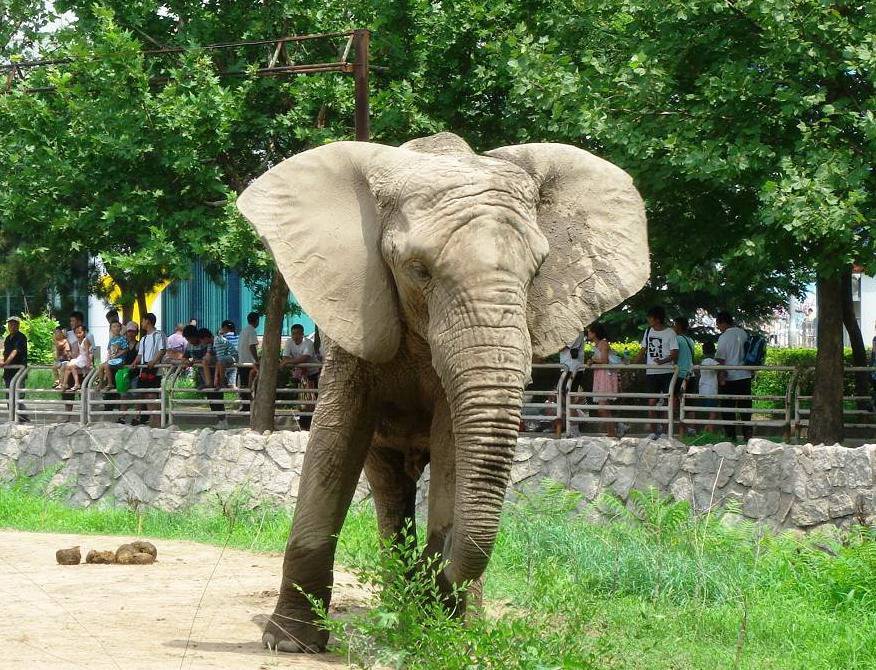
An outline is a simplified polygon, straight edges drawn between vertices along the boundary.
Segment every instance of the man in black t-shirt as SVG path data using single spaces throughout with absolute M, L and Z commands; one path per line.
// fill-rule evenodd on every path
M 17 317 L 11 316 L 7 322 L 7 333 L 3 343 L 3 357 L 0 366 L 4 368 L 3 373 L 4 383 L 7 388 L 10 387 L 12 379 L 20 369 L 18 366 L 23 366 L 27 365 L 27 339 L 25 335 L 20 332 L 20 322 Z

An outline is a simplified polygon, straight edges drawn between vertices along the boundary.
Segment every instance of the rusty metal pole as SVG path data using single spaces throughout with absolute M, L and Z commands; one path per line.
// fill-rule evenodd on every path
M 353 71 L 355 84 L 355 136 L 357 141 L 370 141 L 369 96 L 369 53 L 370 31 L 366 29 L 358 29 L 354 31 L 356 55 Z

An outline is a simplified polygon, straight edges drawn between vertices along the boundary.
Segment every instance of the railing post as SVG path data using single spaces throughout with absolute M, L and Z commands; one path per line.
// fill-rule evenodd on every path
M 668 428 L 667 430 L 670 440 L 674 434 L 674 409 L 675 387 L 678 376 L 678 367 L 676 364 L 673 368 L 673 374 L 670 383 L 668 398 L 667 417 Z
M 23 366 L 18 371 L 11 379 L 10 386 L 7 390 L 8 414 L 10 423 L 16 421 L 17 404 L 16 401 L 16 391 L 18 387 L 19 380 L 24 376 L 27 370 L 27 366 Z
M 792 433 L 792 406 L 791 408 L 792 399 L 795 395 L 798 373 L 799 371 L 795 369 L 790 375 L 786 390 L 785 409 L 785 428 L 784 437 L 787 443 L 791 441 Z
M 88 422 L 89 402 L 89 396 L 90 384 L 98 371 L 97 367 L 93 367 L 84 377 L 80 386 L 80 423 L 85 426 Z
M 162 378 L 159 390 L 159 398 L 160 420 L 159 424 L 161 428 L 165 428 L 167 424 L 166 405 L 167 407 L 167 386 L 172 380 L 174 374 L 174 370 L 168 370 L 168 373 Z
M 20 394 L 20 384 L 23 379 L 25 379 L 29 371 L 29 366 L 25 366 L 13 380 L 11 399 L 13 405 L 12 414 L 13 420 L 17 422 L 18 420 L 18 409 Z
M 565 403 L 563 401 L 563 388 L 565 376 L 568 370 L 562 369 L 556 388 L 556 413 L 555 432 L 558 438 L 565 433 L 562 425 L 567 422 L 563 415 Z M 567 428 L 565 434 L 568 434 Z

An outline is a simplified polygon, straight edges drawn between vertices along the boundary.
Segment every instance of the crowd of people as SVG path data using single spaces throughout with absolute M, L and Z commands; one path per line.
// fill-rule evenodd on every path
M 716 327 L 720 334 L 716 343 L 706 340 L 702 345 L 702 358 L 697 371 L 694 367 L 696 344 L 689 334 L 689 320 L 681 315 L 668 324 L 664 307 L 656 306 L 647 311 L 647 325 L 638 354 L 629 363 L 645 364 L 645 392 L 653 396 L 648 399 L 650 417 L 654 420 L 651 436 L 654 440 L 663 433 L 663 424 L 656 421 L 658 404 L 663 404 L 669 393 L 676 366 L 678 371 L 672 400 L 678 405 L 684 393 L 695 393 L 700 396 L 697 409 L 711 421 L 723 420 L 735 421 L 738 414 L 747 421 L 750 417 L 753 372 L 739 367 L 753 364 L 746 360 L 750 345 L 748 332 L 735 324 L 732 315 L 721 311 L 716 318 Z M 611 406 L 620 392 L 620 365 L 626 362 L 613 351 L 606 326 L 596 322 L 561 352 L 560 360 L 570 372 L 567 388 L 582 388 L 585 368 L 592 368 L 592 398 L 598 417 L 611 418 Z M 627 427 L 623 422 L 606 421 L 605 431 L 610 437 L 622 434 Z M 729 440 L 736 440 L 736 425 L 724 424 L 724 431 Z M 742 430 L 745 440 L 751 437 L 752 427 L 744 424 Z M 588 360 L 584 354 L 584 347 L 589 342 L 594 350 Z M 687 428 L 679 421 L 679 431 L 682 436 Z M 719 413 L 717 406 L 727 408 Z
M 689 334 L 689 321 L 679 315 L 668 325 L 664 308 L 656 306 L 647 311 L 647 324 L 637 357 L 626 362 L 612 348 L 606 326 L 595 322 L 561 353 L 560 360 L 570 372 L 567 388 L 582 388 L 584 369 L 592 369 L 592 399 L 610 437 L 624 433 L 625 423 L 609 420 L 620 390 L 620 363 L 646 363 L 645 382 L 654 439 L 663 433 L 663 423 L 657 421 L 659 407 L 668 395 L 676 366 L 678 371 L 673 396 L 676 404 L 684 393 L 698 393 L 698 409 L 712 421 L 718 420 L 717 405 L 728 408 L 720 413 L 720 419 L 734 420 L 738 411 L 744 420 L 750 418 L 752 383 L 752 371 L 734 367 L 748 365 L 749 335 L 727 312 L 718 313 L 715 324 L 720 334 L 716 343 L 704 341 L 698 371 L 694 367 L 696 344 Z M 247 315 L 247 323 L 239 333 L 233 320 L 223 320 L 215 334 L 210 329 L 198 326 L 196 321 L 177 325 L 170 337 L 156 327 L 156 314 L 146 313 L 139 323 L 121 321 L 118 311 L 112 308 L 106 315 L 110 334 L 98 372 L 96 386 L 106 397 L 123 398 L 130 388 L 140 389 L 140 398 L 154 399 L 168 369 L 191 369 L 196 389 L 203 392 L 220 425 L 227 424 L 222 393 L 228 390 L 240 391 L 242 412 L 249 411 L 253 388 L 258 376 L 260 357 L 257 329 L 261 316 L 254 312 Z M 85 326 L 82 312 L 74 311 L 69 314 L 69 329 L 58 326 L 54 332 L 53 388 L 68 397 L 80 390 L 84 379 L 95 364 L 95 339 Z M 305 337 L 303 325 L 294 324 L 282 348 L 280 367 L 289 368 L 292 383 L 299 388 L 317 388 L 321 360 L 318 331 L 313 338 Z M 17 370 L 28 364 L 28 344 L 17 317 L 8 318 L 2 361 L 4 383 L 8 388 Z M 736 440 L 736 425 L 723 425 L 728 439 Z M 148 423 L 151 417 L 143 415 L 132 417 L 131 424 Z M 745 439 L 751 437 L 751 426 L 742 426 Z M 592 345 L 592 356 L 585 357 L 586 344 Z M 125 405 L 114 406 L 124 413 Z M 685 425 L 678 425 L 683 435 Z
M 210 329 L 198 326 L 194 319 L 188 324 L 179 323 L 170 337 L 156 327 L 158 318 L 152 313 L 145 314 L 138 324 L 132 320 L 124 324 L 115 308 L 106 313 L 109 330 L 102 363 L 97 363 L 96 389 L 103 392 L 106 399 L 130 398 L 130 388 L 140 389 L 139 398 L 155 399 L 163 377 L 170 370 L 190 370 L 197 390 L 203 392 L 221 427 L 227 425 L 223 395 L 227 390 L 240 391 L 242 411 L 249 411 L 253 388 L 258 376 L 260 356 L 257 330 L 261 316 L 254 311 L 247 315 L 247 324 L 239 333 L 233 320 L 223 320 L 215 334 Z M 84 324 L 84 313 L 74 310 L 69 316 L 69 330 L 57 325 L 53 334 L 53 389 L 59 391 L 63 398 L 69 398 L 79 391 L 86 376 L 94 368 L 97 350 L 93 335 Z M 283 347 L 280 366 L 289 370 L 296 387 L 315 388 L 318 381 L 321 360 L 318 337 L 305 338 L 303 325 L 293 324 L 290 335 Z M 28 363 L 28 339 L 20 329 L 20 320 L 13 316 L 8 319 L 2 359 L 4 385 L 8 388 L 17 372 Z M 153 418 L 136 412 L 131 421 L 132 425 L 149 423 Z M 112 406 L 120 412 L 119 422 L 124 422 L 125 404 Z M 142 392 L 153 389 L 157 392 Z

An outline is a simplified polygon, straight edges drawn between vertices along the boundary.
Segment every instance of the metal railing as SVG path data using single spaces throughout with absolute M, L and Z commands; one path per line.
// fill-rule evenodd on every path
M 20 377 L 24 372 L 25 366 L 12 364 L 8 366 L 3 366 L 4 376 L 7 371 L 11 371 L 15 374 L 11 376 L 8 388 L 5 384 L 0 388 L 0 418 L 4 418 L 11 422 L 15 420 L 15 404 L 13 391 Z
M 571 434 L 580 431 L 581 424 L 640 424 L 665 425 L 668 434 L 672 434 L 675 423 L 674 403 L 676 384 L 678 377 L 677 367 L 668 368 L 672 371 L 666 373 L 667 365 L 660 366 L 640 364 L 601 364 L 591 366 L 592 371 L 605 370 L 618 375 L 618 391 L 611 391 L 608 397 L 605 391 L 576 391 L 572 390 L 573 380 L 568 387 L 564 404 L 566 433 Z M 646 371 L 659 368 L 661 373 L 670 377 L 668 391 L 659 393 L 653 393 L 624 390 L 623 372 Z M 621 404 L 613 404 L 617 400 L 621 400 Z M 648 416 L 641 416 L 646 411 Z
M 121 394 L 116 387 L 116 379 L 109 379 L 109 386 L 101 386 L 101 378 L 99 368 L 83 386 L 85 390 L 86 421 L 125 420 L 130 417 L 142 419 L 157 416 L 161 427 L 167 427 L 167 398 L 166 387 L 177 366 L 165 363 L 151 367 L 142 365 L 137 367 L 125 366 L 114 366 L 115 371 L 126 370 L 131 378 L 132 386 Z M 135 382 L 139 374 L 146 369 L 156 370 L 159 382 L 159 387 L 138 387 Z
M 524 391 L 523 402 L 521 408 L 521 432 L 540 432 L 546 429 L 551 432 L 560 432 L 562 423 L 564 397 L 563 392 L 563 385 L 568 376 L 568 371 L 565 366 L 558 364 L 532 364 L 532 379 Z M 553 383 L 553 387 L 541 389 L 531 388 L 537 383 L 535 378 L 544 376 L 549 377 L 545 381 Z M 555 384 L 550 380 L 555 374 L 556 378 Z
M 81 423 L 87 423 L 87 401 L 85 397 L 87 388 L 96 373 L 94 367 L 81 370 L 81 378 L 79 387 L 61 388 L 55 385 L 53 375 L 44 375 L 53 381 L 51 387 L 41 381 L 28 383 L 28 379 L 34 379 L 42 376 L 33 374 L 40 371 L 52 372 L 55 368 L 49 365 L 28 365 L 16 378 L 12 384 L 12 391 L 16 421 L 26 420 L 63 418 L 67 421 L 77 420 Z M 62 366 L 60 372 L 62 379 L 65 373 Z
M 845 428 L 859 429 L 876 428 L 876 423 L 872 422 L 868 423 L 860 422 L 858 417 L 867 416 L 875 417 L 874 412 L 874 395 L 843 394 L 843 422 Z M 794 408 L 796 436 L 799 438 L 803 428 L 808 428 L 813 396 L 803 392 L 804 376 L 798 373 L 794 396 Z M 876 367 L 866 366 L 858 367 L 844 367 L 844 374 L 855 373 L 867 373 L 871 378 L 876 372 Z
M 649 366 L 633 364 L 595 365 L 572 371 L 559 364 L 537 364 L 533 366 L 533 382 L 525 389 L 521 413 L 521 431 L 572 435 L 590 426 L 658 424 L 671 434 L 680 425 L 691 427 L 737 427 L 757 429 L 782 429 L 787 436 L 800 434 L 809 424 L 812 397 L 807 390 L 811 369 L 785 366 L 694 366 L 694 372 L 742 370 L 785 374 L 780 383 L 785 391 L 766 394 L 711 394 L 689 391 L 687 379 L 677 391 L 678 370 L 672 367 L 668 391 L 660 393 L 641 392 L 640 386 Z M 52 386 L 52 365 L 8 366 L 17 369 L 8 386 L 0 386 L 0 421 L 66 421 L 83 422 L 150 419 L 163 427 L 182 420 L 238 418 L 239 426 L 250 416 L 255 384 L 250 387 L 228 384 L 217 389 L 198 387 L 199 367 L 165 363 L 158 366 L 161 382 L 157 388 L 143 388 L 136 385 L 137 371 L 132 371 L 132 388 L 121 394 L 113 388 L 102 388 L 99 365 L 83 372 L 81 389 L 63 390 Z M 321 369 L 321 363 L 282 366 L 299 370 L 289 386 L 279 385 L 274 415 L 299 419 L 313 416 L 320 392 L 311 371 Z M 876 416 L 871 395 L 850 394 L 845 396 L 844 420 L 846 428 L 876 430 Z M 618 390 L 608 393 L 590 388 L 586 376 L 599 368 L 619 374 Z M 876 367 L 847 367 L 845 374 L 876 374 Z M 235 365 L 227 369 L 239 371 L 253 366 Z M 585 382 L 579 391 L 580 370 Z M 196 381 L 187 380 L 192 370 Z
M 797 388 L 797 368 L 786 366 L 705 366 L 695 365 L 692 370 L 701 377 L 703 371 L 724 374 L 728 371 L 747 371 L 752 373 L 752 377 L 762 371 L 789 373 L 789 377 L 784 395 L 776 395 L 736 394 L 719 393 L 715 394 L 691 393 L 687 392 L 688 379 L 683 382 L 679 405 L 679 422 L 686 426 L 707 426 L 762 427 L 782 428 L 785 435 L 790 438 L 794 417 L 793 391 Z M 714 418 L 703 414 L 715 414 Z
M 168 421 L 173 424 L 179 419 L 246 417 L 251 416 L 251 405 L 257 380 L 248 387 L 241 387 L 226 374 L 225 385 L 217 388 L 211 386 L 203 388 L 183 383 L 191 370 L 196 382 L 205 366 L 201 363 L 189 366 L 177 366 L 163 389 L 167 399 L 166 406 Z M 311 417 L 314 412 L 319 392 L 314 379 L 323 366 L 318 363 L 304 363 L 291 366 L 282 366 L 280 370 L 287 368 L 303 370 L 302 379 L 293 379 L 294 387 L 278 386 L 275 407 L 275 417 Z M 248 369 L 252 370 L 256 367 L 248 363 L 228 367 L 228 371 Z M 317 371 L 316 375 L 309 371 Z

